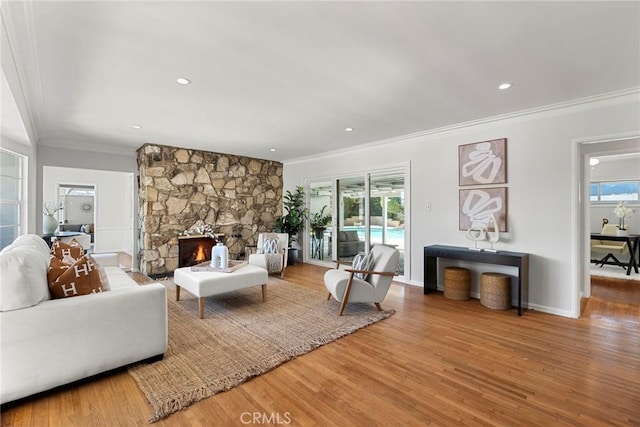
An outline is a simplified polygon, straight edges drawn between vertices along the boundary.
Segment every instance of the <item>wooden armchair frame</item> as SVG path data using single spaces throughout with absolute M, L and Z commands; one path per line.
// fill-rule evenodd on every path
M 359 270 L 348 268 L 343 270 L 350 273 L 350 274 L 342 299 L 341 304 L 339 310 L 338 316 L 342 315 L 348 301 L 352 285 L 353 278 L 355 273 L 372 274 L 395 277 L 397 273 L 391 272 L 384 272 L 369 270 Z M 338 260 L 333 260 L 336 264 L 336 268 L 339 268 L 340 265 L 346 265 L 351 263 L 342 262 Z M 378 311 L 382 311 L 380 304 L 381 303 L 375 302 L 375 305 Z M 332 294 L 329 293 L 327 300 L 331 299 Z

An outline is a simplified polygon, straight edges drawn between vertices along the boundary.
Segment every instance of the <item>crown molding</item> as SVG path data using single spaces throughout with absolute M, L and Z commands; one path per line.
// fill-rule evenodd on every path
M 123 156 L 136 156 L 136 152 L 137 148 L 113 143 L 112 141 L 105 141 L 71 140 L 67 139 L 63 140 L 55 139 L 48 139 L 46 140 L 38 141 L 37 147 L 45 147 L 57 149 L 63 149 L 93 152 L 98 152 L 107 154 L 111 154 Z
M 327 152 L 313 156 L 307 156 L 281 161 L 285 165 L 293 165 L 323 159 L 338 157 L 356 151 L 422 137 L 446 133 L 471 127 L 515 118 L 546 114 L 561 114 L 568 110 L 584 108 L 592 108 L 600 104 L 608 104 L 640 101 L 640 87 L 635 87 L 622 90 L 541 106 L 475 120 L 394 137 Z
M 2 68 L 5 73 L 31 141 L 34 142 L 43 137 L 44 131 L 41 112 L 44 105 L 39 63 L 37 59 L 37 42 L 34 27 L 33 2 L 23 2 L 1 1 L 0 6 L 0 13 L 2 29 Z M 27 44 L 19 42 L 24 36 L 18 38 L 18 34 L 26 34 Z

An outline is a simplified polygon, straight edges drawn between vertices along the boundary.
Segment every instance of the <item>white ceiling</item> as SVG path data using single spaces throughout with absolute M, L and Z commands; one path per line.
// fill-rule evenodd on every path
M 2 15 L 11 47 L 10 55 L 3 53 L 3 71 L 13 61 L 20 77 L 10 87 L 24 95 L 39 144 L 102 151 L 130 152 L 147 142 L 284 161 L 546 105 L 640 87 L 640 2 L 208 2 L 38 1 L 34 2 L 2 2 Z M 175 79 L 182 76 L 193 80 L 190 86 L 178 86 Z M 514 88 L 500 92 L 496 87 L 507 80 Z

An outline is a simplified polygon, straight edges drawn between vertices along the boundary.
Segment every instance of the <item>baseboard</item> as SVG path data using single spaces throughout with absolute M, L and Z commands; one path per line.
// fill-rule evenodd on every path
M 554 315 L 570 318 L 576 318 L 572 312 L 566 310 L 562 310 L 552 307 L 542 305 L 534 304 L 529 303 L 527 309 L 541 312 Z M 524 307 L 523 310 L 527 310 Z

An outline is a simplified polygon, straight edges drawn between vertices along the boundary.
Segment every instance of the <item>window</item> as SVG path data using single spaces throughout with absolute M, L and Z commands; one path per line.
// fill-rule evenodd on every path
M 594 182 L 590 183 L 590 201 L 595 202 L 617 202 L 625 200 L 630 201 L 635 201 L 639 200 L 640 188 L 640 181 L 634 180 L 627 181 L 610 181 Z
M 24 157 L 4 149 L 0 148 L 0 248 L 6 247 L 18 237 L 23 232 L 24 192 Z

